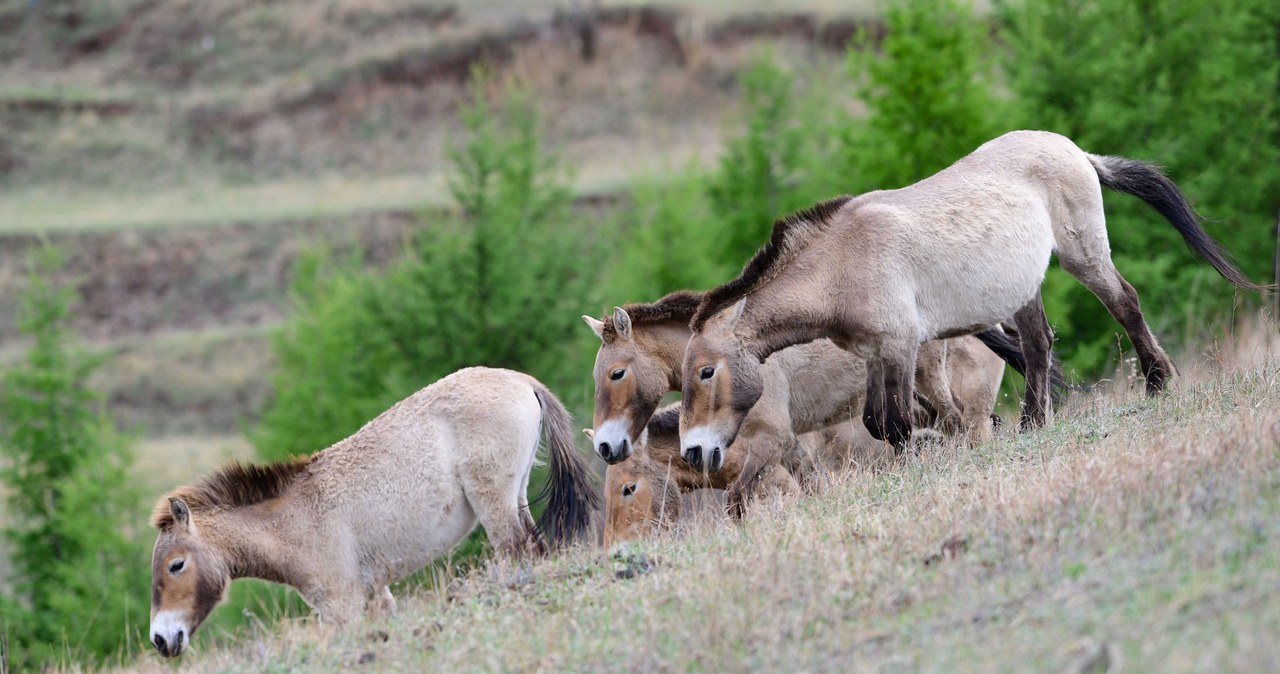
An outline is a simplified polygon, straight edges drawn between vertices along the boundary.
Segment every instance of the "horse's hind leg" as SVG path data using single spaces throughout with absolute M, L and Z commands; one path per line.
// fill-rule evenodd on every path
M 497 553 L 504 556 L 522 557 L 529 552 L 540 548 L 532 516 L 525 504 L 523 508 L 519 502 L 505 501 L 501 502 L 478 504 L 473 500 L 472 504 L 491 544 Z
M 1109 257 L 1084 257 L 1080 259 L 1060 253 L 1060 262 L 1063 269 L 1079 280 L 1095 294 L 1125 331 L 1135 348 L 1145 380 L 1148 394 L 1153 395 L 1163 390 L 1176 371 L 1172 362 L 1160 346 L 1147 324 L 1141 310 L 1137 293 L 1112 264 Z
M 1020 337 L 1020 345 L 1025 357 L 1026 364 L 1024 400 L 1020 426 L 1024 429 L 1044 426 L 1052 418 L 1052 403 L 1049 377 L 1053 336 L 1045 314 L 1041 297 L 1038 291 L 1033 299 L 1015 313 L 1014 318 Z
M 491 544 L 499 555 L 520 557 L 531 550 L 540 548 L 534 522 L 528 506 L 527 488 L 538 438 L 536 425 L 529 434 L 529 445 L 527 459 L 515 466 L 508 456 L 489 462 L 477 462 L 470 465 L 460 473 L 467 499 L 484 529 Z M 502 447 L 508 443 L 491 438 L 492 447 Z

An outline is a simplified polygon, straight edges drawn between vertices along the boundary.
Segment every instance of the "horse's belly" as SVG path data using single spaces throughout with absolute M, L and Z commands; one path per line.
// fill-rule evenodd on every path
M 397 503 L 400 507 L 383 512 L 376 523 L 370 522 L 360 533 L 367 575 L 380 584 L 394 582 L 414 573 L 449 552 L 475 528 L 477 517 L 467 500 L 459 491 L 457 499 L 436 499 L 445 496 L 438 493 L 427 499 L 426 492 L 417 502 Z M 454 503 L 447 508 L 442 500 Z
M 1039 243 L 992 247 L 982 253 L 937 264 L 917 287 L 917 306 L 920 313 L 921 341 L 970 332 L 1007 319 L 1034 298 L 1044 280 L 1052 249 L 1051 238 Z

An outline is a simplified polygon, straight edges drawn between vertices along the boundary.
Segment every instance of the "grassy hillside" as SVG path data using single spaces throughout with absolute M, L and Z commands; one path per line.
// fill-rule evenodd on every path
M 719 671 L 751 668 L 769 671 L 1265 671 L 1280 657 L 1280 484 L 1280 342 L 1273 322 L 1243 330 L 1241 339 L 1180 357 L 1182 376 L 1168 395 L 1148 400 L 1127 373 L 1119 373 L 1106 391 L 1075 395 L 1049 428 L 1025 435 L 1005 431 L 997 441 L 972 451 L 948 447 L 928 449 L 879 474 L 857 473 L 841 477 L 820 493 L 759 507 L 741 527 L 718 521 L 693 523 L 659 541 L 613 552 L 584 546 L 524 567 L 495 562 L 449 582 L 445 591 L 401 592 L 399 617 L 335 634 L 304 621 L 241 637 L 238 643 L 216 647 L 210 634 L 196 636 L 196 650 L 180 664 L 183 671 L 268 671 L 360 669 L 370 671 Z M 149 653 L 134 666 L 141 671 L 172 671 Z
M 573 188 L 586 209 L 614 203 L 633 178 L 712 161 L 721 147 L 721 130 L 741 99 L 738 78 L 752 56 L 768 48 L 780 60 L 819 75 L 840 69 L 843 45 L 870 14 L 872 3 L 701 0 L 656 8 L 604 2 L 593 16 L 595 53 L 587 59 L 572 3 L 437 2 L 433 0 L 363 0 L 251 2 L 240 0 L 71 0 L 64 2 L 12 3 L 0 9 L 0 269 L 0 364 L 14 361 L 26 346 L 16 335 L 15 308 L 25 285 L 24 256 L 48 240 L 67 251 L 71 263 L 64 277 L 80 294 L 75 327 L 108 362 L 95 382 L 116 421 L 153 437 L 237 433 L 256 419 L 268 388 L 265 376 L 273 364 L 266 337 L 289 310 L 287 290 L 298 251 L 320 244 L 341 254 L 359 245 L 370 268 L 396 258 L 413 232 L 432 227 L 448 198 L 444 172 L 460 127 L 456 116 L 472 67 L 489 68 L 495 88 L 517 81 L 535 92 L 548 125 L 546 140 L 573 170 Z

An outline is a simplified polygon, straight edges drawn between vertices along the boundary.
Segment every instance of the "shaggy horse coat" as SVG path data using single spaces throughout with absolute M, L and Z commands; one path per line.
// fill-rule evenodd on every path
M 682 453 L 691 462 L 732 445 L 754 403 L 766 390 L 764 360 L 781 349 L 825 338 L 867 359 L 867 394 L 862 419 L 873 436 L 903 447 L 912 432 L 909 413 L 917 355 L 922 341 L 982 331 L 1013 315 L 1027 363 L 1023 426 L 1044 425 L 1051 414 L 1049 369 L 1052 337 L 1038 293 L 1052 254 L 1056 253 L 1062 268 L 1090 288 L 1122 326 L 1133 343 L 1150 393 L 1161 391 L 1176 370 L 1145 323 L 1136 294 L 1111 263 L 1101 192 L 1102 186 L 1143 198 L 1175 227 L 1189 247 L 1237 287 L 1256 290 L 1201 227 L 1194 211 L 1174 184 L 1151 165 L 1127 159 L 1087 154 L 1059 134 L 1019 130 L 991 140 L 943 171 L 908 187 L 831 200 L 777 222 L 770 241 L 749 261 L 738 278 L 706 294 L 692 322 L 694 332 L 683 361 Z
M 595 363 L 596 402 L 594 417 L 594 443 L 598 454 L 610 464 L 625 460 L 663 396 L 680 385 L 680 362 L 692 333 L 688 324 L 703 296 L 698 293 L 679 290 L 651 304 L 634 304 L 617 308 L 602 320 L 582 317 L 601 340 Z M 866 389 L 866 361 L 822 339 L 776 353 L 764 366 L 766 389 L 747 414 L 746 430 L 737 440 L 733 461 L 744 477 L 730 489 L 729 502 L 737 510 L 744 492 L 757 473 L 792 448 L 798 434 L 820 429 L 842 418 L 860 415 Z M 985 441 L 991 434 L 990 414 L 1004 366 L 991 350 L 995 349 L 1017 366 L 1022 363 L 1018 346 L 999 330 L 991 330 L 986 349 L 972 336 L 923 344 L 915 378 L 924 401 L 940 418 L 939 426 L 946 432 L 966 431 L 971 444 Z M 961 373 L 992 384 L 989 397 L 957 397 L 949 380 L 949 358 L 959 359 L 972 367 Z M 690 457 L 692 468 L 714 473 L 728 463 L 728 451 Z
M 543 385 L 528 375 L 507 370 L 470 368 L 453 373 L 398 403 L 349 437 L 312 456 L 266 466 L 232 465 L 194 485 L 180 488 L 158 501 L 151 523 L 159 530 L 153 554 L 151 641 L 163 656 L 178 656 L 235 578 L 251 577 L 292 585 L 327 624 L 343 624 L 357 619 L 366 608 L 377 613 L 395 610 L 388 585 L 418 570 L 453 547 L 480 522 L 495 548 L 506 555 L 541 548 L 540 533 L 559 543 L 583 534 L 599 498 L 588 483 L 586 463 L 574 450 L 571 420 L 560 401 Z M 550 475 L 543 518 L 535 525 L 525 496 L 542 429 L 548 436 Z

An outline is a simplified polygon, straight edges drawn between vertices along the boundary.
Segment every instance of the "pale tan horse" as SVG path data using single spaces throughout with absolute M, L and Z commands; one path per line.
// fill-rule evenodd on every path
M 388 587 L 451 549 L 480 522 L 494 547 L 504 555 L 541 548 L 540 534 L 559 544 L 585 532 L 599 498 L 588 483 L 586 462 L 574 449 L 570 416 L 553 394 L 533 377 L 509 370 L 469 368 L 451 374 L 398 403 L 351 436 L 310 457 L 264 466 L 232 465 L 191 486 L 179 488 L 159 501 L 151 522 L 159 531 L 153 554 L 151 641 L 163 656 L 178 656 L 235 578 L 254 577 L 294 587 L 326 624 L 343 625 L 358 618 L 365 609 L 375 613 L 395 610 Z M 547 431 L 550 466 L 546 511 L 535 526 L 525 495 L 543 427 Z
M 645 539 L 675 523 L 681 516 L 681 497 L 689 491 L 706 488 L 723 488 L 735 482 L 738 476 L 736 466 L 730 464 L 719 472 L 709 474 L 694 470 L 681 458 L 678 430 L 679 403 L 658 410 L 637 440 L 637 448 L 627 460 L 607 466 L 605 477 L 604 544 L 607 550 L 619 542 Z M 772 464 L 750 481 L 750 497 L 795 493 L 795 480 L 815 485 L 828 475 L 855 465 L 867 468 L 888 466 L 894 452 L 887 443 L 873 439 L 860 424 L 851 419 L 799 436 L 797 446 L 784 457 L 781 464 Z M 583 429 L 591 437 L 591 429 Z
M 691 460 L 730 446 L 743 428 L 752 404 L 769 389 L 766 358 L 778 351 L 824 338 L 868 359 L 867 394 L 863 418 L 872 435 L 902 447 L 912 434 L 909 413 L 918 348 L 923 341 L 981 331 L 1013 315 L 1028 364 L 1023 427 L 1043 425 L 1051 416 L 1049 372 L 1052 335 L 1038 294 L 1051 254 L 1056 253 L 1062 267 L 1097 295 L 1133 341 L 1150 394 L 1162 390 L 1176 370 L 1145 323 L 1136 294 L 1110 261 L 1101 187 L 1139 196 L 1166 218 L 1192 249 L 1236 287 L 1264 290 L 1244 277 L 1202 228 L 1196 215 L 1177 187 L 1153 166 L 1132 160 L 1085 153 L 1064 137 L 1047 132 L 1021 131 L 998 136 L 942 172 L 905 188 L 831 200 L 777 222 L 770 240 L 746 265 L 740 277 L 707 293 L 692 323 L 695 332 L 683 359 L 682 453 Z
M 680 384 L 680 361 L 692 332 L 687 326 L 703 296 L 697 292 L 679 291 L 650 304 L 631 304 L 600 320 L 582 317 L 601 340 L 594 367 L 595 384 L 594 443 L 598 454 L 610 464 L 630 457 L 634 443 L 663 396 Z M 730 487 L 729 502 L 735 511 L 740 510 L 745 487 L 763 467 L 779 460 L 795 443 L 796 435 L 825 427 L 840 419 L 859 414 L 866 390 L 865 361 L 823 339 L 780 352 L 764 365 L 767 383 L 763 397 L 751 402 L 745 433 L 738 440 L 741 482 Z M 1003 373 L 1003 364 L 974 338 L 968 337 L 925 345 L 917 373 L 920 390 L 947 432 L 964 431 L 975 445 L 990 437 L 994 391 Z M 960 357 L 983 363 L 987 369 L 979 376 L 995 383 L 990 397 L 967 405 L 955 396 L 948 381 L 947 350 L 960 349 Z M 714 452 L 690 458 L 693 469 L 716 473 L 725 464 L 728 452 Z M 1016 363 L 1021 355 L 1015 344 L 996 329 L 986 338 L 1001 341 L 1000 352 Z

